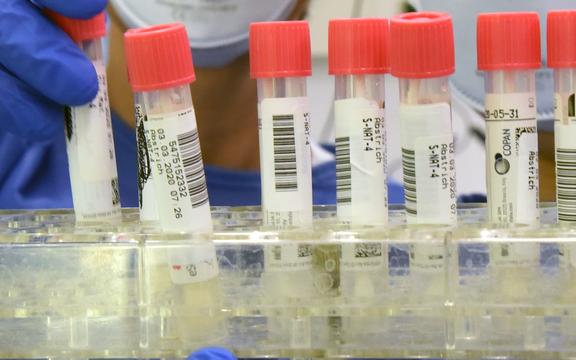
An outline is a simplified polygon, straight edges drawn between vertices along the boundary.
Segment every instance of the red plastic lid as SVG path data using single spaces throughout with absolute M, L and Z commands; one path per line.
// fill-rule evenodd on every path
M 309 27 L 307 21 L 281 21 L 279 22 L 266 22 L 252 23 L 250 26 L 250 70 L 252 78 L 298 77 L 311 76 L 311 56 Z
M 539 69 L 541 65 L 540 30 L 538 12 L 517 12 L 515 13 L 486 13 L 478 15 L 477 26 L 477 61 L 479 70 Z
M 343 19 L 331 20 L 329 23 L 329 73 L 333 75 L 362 74 L 380 74 L 389 72 L 390 68 L 389 59 L 389 20 L 382 18 L 366 19 Z
M 95 39 L 103 37 L 106 35 L 106 20 L 104 11 L 92 18 L 84 20 L 65 17 L 53 11 L 46 10 L 45 12 L 51 20 L 57 24 L 62 30 L 66 32 L 73 41 L 77 43 L 82 41 Z
M 438 12 L 414 12 L 398 15 L 392 18 L 390 23 L 391 41 L 391 75 L 402 78 L 429 78 L 447 76 L 453 73 L 455 68 L 454 41 L 452 19 L 449 14 Z
M 550 68 L 565 68 L 576 67 L 576 10 L 564 10 L 562 11 L 552 11 L 548 13 L 547 20 L 547 63 Z
M 124 34 L 125 50 L 129 80 L 134 92 L 142 92 L 169 88 L 184 85 L 195 81 L 195 75 L 190 47 L 186 30 L 182 23 L 174 23 L 129 30 Z

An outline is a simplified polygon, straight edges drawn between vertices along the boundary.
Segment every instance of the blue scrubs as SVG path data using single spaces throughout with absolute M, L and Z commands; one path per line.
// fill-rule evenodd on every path
M 64 129 L 57 138 L 42 142 L 26 140 L 4 132 L 0 132 L 0 208 L 11 209 L 72 208 L 72 200 L 68 170 Z M 260 172 L 242 171 L 234 171 L 206 165 L 205 169 L 210 202 L 214 206 L 260 205 Z M 136 207 L 138 203 L 135 132 L 117 117 L 113 115 L 113 126 L 119 178 L 121 200 L 123 207 Z M 329 162 L 313 168 L 313 195 L 315 204 L 336 204 L 335 162 Z M 394 203 L 403 203 L 403 192 L 400 184 L 389 184 L 389 202 Z

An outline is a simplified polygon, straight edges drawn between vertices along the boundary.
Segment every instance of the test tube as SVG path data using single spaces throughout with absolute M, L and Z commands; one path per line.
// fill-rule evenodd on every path
M 137 131 L 139 137 L 144 132 L 145 150 L 148 159 L 139 159 L 140 164 L 148 162 L 153 180 L 156 204 L 161 228 L 166 231 L 203 232 L 212 232 L 212 223 L 207 189 L 194 109 L 189 86 L 195 79 L 191 52 L 185 27 L 181 24 L 169 24 L 129 30 L 125 35 L 125 48 L 130 83 L 135 94 L 136 115 L 139 120 Z M 146 192 L 142 192 L 143 202 L 148 201 Z
M 48 16 L 62 29 L 66 32 L 93 64 L 97 74 L 99 90 L 94 100 L 84 106 L 65 107 L 65 130 L 70 179 L 76 222 L 105 222 L 116 221 L 121 218 L 121 209 L 118 178 L 113 134 L 107 88 L 106 68 L 103 58 L 102 38 L 106 35 L 105 13 L 101 13 L 90 19 L 82 20 L 68 18 L 53 12 L 47 12 Z
M 329 73 L 335 76 L 335 100 L 334 104 L 335 122 L 337 196 L 337 216 L 340 221 L 353 226 L 372 225 L 386 225 L 388 221 L 386 173 L 386 144 L 384 114 L 384 97 L 385 73 L 389 72 L 388 46 L 389 42 L 389 21 L 383 18 L 367 19 L 345 19 L 331 20 L 329 24 Z M 328 274 L 332 264 L 337 264 L 336 271 L 333 294 L 340 296 L 344 303 L 353 304 L 374 300 L 377 296 L 377 286 L 383 284 L 373 279 L 385 279 L 384 252 L 380 244 L 350 242 L 344 236 L 340 245 L 323 245 L 317 247 L 316 252 L 322 254 L 323 266 L 321 270 Z M 328 317 L 329 338 L 331 343 L 354 343 L 359 335 L 370 331 L 365 320 L 346 317 Z M 340 252 L 340 257 L 337 262 L 325 255 Z
M 555 96 L 555 133 L 557 213 L 559 223 L 572 224 L 576 223 L 576 10 L 549 11 L 547 19 L 547 65 L 554 70 Z M 559 266 L 569 272 L 571 268 L 576 268 L 576 244 L 566 242 L 559 245 Z M 572 299 L 576 298 L 576 284 L 568 281 L 562 296 Z
M 489 221 L 496 224 L 537 225 L 539 220 L 537 111 L 536 106 L 536 71 L 541 65 L 540 30 L 538 12 L 518 12 L 514 13 L 484 13 L 477 17 L 477 54 L 478 70 L 484 71 L 485 83 L 486 152 L 488 209 Z M 540 248 L 538 242 L 496 242 L 490 245 L 490 269 L 495 289 L 491 292 L 505 301 L 516 301 L 533 292 L 527 280 L 538 271 Z
M 251 23 L 250 28 L 250 67 L 251 77 L 257 80 L 262 207 L 264 226 L 278 230 L 293 228 L 306 228 L 312 226 L 312 187 L 309 109 L 307 94 L 306 77 L 311 75 L 311 56 L 309 26 L 305 21 Z M 291 234 L 288 240 L 282 240 L 276 247 L 265 246 L 265 264 L 266 292 L 274 302 L 298 302 L 311 295 L 312 285 L 311 276 L 313 256 L 312 246 L 297 242 L 297 234 Z M 292 349 L 306 349 L 310 347 L 310 319 L 289 313 L 279 314 L 268 320 L 269 335 L 274 342 L 276 338 L 288 338 Z
M 136 117 L 141 117 L 140 124 L 150 162 L 160 226 L 163 231 L 178 232 L 212 232 L 212 221 L 195 115 L 189 86 L 195 79 L 195 75 L 187 33 L 183 24 L 175 23 L 128 30 L 125 34 L 125 48 L 129 80 L 135 94 Z M 214 243 L 207 238 L 196 242 L 154 249 L 147 252 L 152 294 L 161 294 L 167 288 L 173 313 L 160 320 L 175 324 L 176 334 L 184 350 L 191 350 L 198 346 L 219 343 L 224 336 L 223 321 L 220 311 L 221 299 L 218 263 Z M 167 341 L 174 341 L 167 329 Z M 205 314 L 199 314 L 198 309 L 206 309 Z M 153 295 L 151 301 L 158 305 Z
M 562 223 L 576 223 L 576 10 L 549 11 L 547 21 L 547 63 L 549 67 L 554 69 L 555 95 L 555 136 L 556 158 L 556 182 L 558 221 Z
M 311 75 L 311 61 L 309 27 L 306 21 L 287 21 L 254 23 L 250 25 L 250 63 L 251 77 L 257 79 L 260 144 L 260 157 L 262 192 L 262 209 L 265 226 L 280 229 L 299 227 L 310 227 L 312 223 L 312 188 L 309 107 L 307 95 L 306 77 Z
M 448 77 L 454 72 L 454 45 L 452 19 L 447 13 L 427 12 L 416 12 L 398 15 L 391 19 L 391 74 L 399 78 L 400 90 L 400 109 L 402 156 L 406 214 L 408 224 L 454 224 L 456 220 L 456 189 L 454 147 L 451 116 L 451 101 Z
M 477 50 L 478 70 L 484 71 L 485 83 L 486 156 L 487 188 L 489 219 L 490 223 L 536 225 L 539 220 L 537 111 L 536 106 L 536 71 L 541 65 L 540 34 L 538 14 L 529 12 L 519 13 L 491 13 L 479 14 L 477 22 Z
M 366 225 L 387 224 L 386 145 L 384 114 L 384 97 L 385 73 L 389 72 L 388 44 L 389 40 L 389 21 L 383 18 L 375 19 L 347 19 L 331 20 L 329 24 L 329 73 L 335 76 L 335 101 L 334 105 L 335 119 L 336 168 L 337 186 L 337 214 L 340 221 L 354 225 Z

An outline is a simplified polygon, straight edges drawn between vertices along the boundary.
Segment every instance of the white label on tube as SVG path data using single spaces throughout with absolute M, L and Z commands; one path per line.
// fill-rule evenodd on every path
M 213 243 L 208 243 L 203 245 L 192 245 L 189 247 L 182 248 L 168 249 L 168 254 L 170 270 L 170 276 L 173 283 L 178 284 L 186 284 L 202 282 L 217 277 L 219 273 L 218 265 L 215 248 Z
M 265 245 L 265 267 L 266 271 L 290 272 L 295 271 L 310 270 L 312 267 L 312 246 L 308 244 L 288 243 L 282 243 L 284 244 Z
M 496 223 L 536 224 L 539 220 L 538 197 L 538 140 L 536 118 L 536 107 L 534 95 L 527 93 L 515 93 L 513 94 L 487 94 L 485 103 L 486 108 L 485 115 L 487 132 L 486 136 L 487 182 L 488 202 L 490 221 Z
M 384 247 L 382 243 L 371 243 L 364 242 L 360 243 L 342 243 L 342 256 L 340 264 L 340 269 L 343 271 L 370 271 L 383 269 L 386 261 Z
M 161 228 L 170 231 L 212 231 L 212 224 L 205 177 L 195 117 L 193 107 L 184 110 L 166 114 L 148 115 L 144 125 L 145 129 L 149 155 L 153 160 L 153 174 Z
M 565 96 L 556 93 L 555 149 L 556 147 L 556 182 L 558 217 L 558 221 L 563 222 L 576 222 L 576 112 L 575 95 L 565 94 Z
M 491 248 L 491 263 L 498 266 L 518 266 L 533 265 L 538 262 L 540 250 L 540 244 L 537 242 L 532 241 L 528 242 L 516 242 L 499 244 L 501 243 L 496 243 Z
M 432 272 L 441 270 L 444 268 L 445 258 L 444 254 L 445 252 L 445 247 L 443 243 L 432 243 L 428 244 L 423 242 L 410 245 L 410 269 L 413 270 L 423 272 Z
M 95 99 L 88 104 L 82 106 L 66 108 L 65 122 L 68 158 L 76 218 L 79 221 L 97 221 L 120 217 L 120 197 L 111 119 L 107 89 L 106 73 L 104 65 L 97 60 L 94 64 L 98 78 L 99 90 Z
M 340 220 L 354 224 L 387 224 L 387 216 L 386 155 L 384 111 L 377 102 L 362 98 L 353 98 L 335 101 L 335 129 L 337 192 L 337 212 Z
M 406 210 L 408 223 L 441 224 L 452 224 L 456 222 L 456 181 L 454 144 L 451 123 L 451 112 L 450 105 L 446 103 L 438 103 L 426 105 L 401 105 L 400 110 L 400 116 L 402 124 L 402 155 Z
M 280 229 L 291 227 L 306 227 L 312 225 L 312 188 L 310 134 L 308 100 L 303 96 L 293 98 L 272 98 L 264 99 L 260 105 L 260 153 L 262 185 L 262 201 L 264 220 L 265 225 Z
M 140 104 L 135 106 L 136 127 L 136 132 L 138 163 L 138 183 L 139 197 L 140 221 L 158 221 L 159 218 L 152 171 L 153 161 L 148 150 L 144 125 L 146 121 L 146 116 L 143 108 Z

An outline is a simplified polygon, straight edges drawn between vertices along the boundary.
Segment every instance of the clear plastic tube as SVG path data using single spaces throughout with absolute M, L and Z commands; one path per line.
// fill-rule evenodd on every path
M 305 77 L 294 77 L 292 78 L 261 78 L 257 80 L 259 105 L 260 154 L 262 185 L 262 207 L 265 226 L 280 229 L 299 227 L 310 227 L 312 223 L 312 185 L 309 112 Z
M 262 206 L 264 226 L 276 229 L 305 228 L 312 226 L 312 186 L 309 113 L 305 76 L 287 78 L 261 78 L 257 80 L 258 98 L 260 153 L 262 192 Z M 305 298 L 311 295 L 313 279 L 301 276 L 305 272 L 311 272 L 313 264 L 313 247 L 283 241 L 282 244 L 265 253 L 267 290 L 274 303 L 284 298 Z M 288 336 L 292 347 L 309 347 L 310 335 L 306 330 L 310 328 L 310 321 L 296 316 L 289 316 L 285 319 L 272 320 L 269 324 L 270 337 L 274 337 L 278 334 Z
M 556 176 L 557 214 L 559 223 L 576 223 L 576 68 L 555 68 L 554 72 L 555 90 L 555 140 Z M 560 243 L 560 267 L 566 269 L 570 267 L 570 259 L 576 257 L 572 256 L 576 249 Z
M 558 217 L 558 221 L 562 223 L 567 223 L 576 222 L 576 68 L 559 68 L 554 70 L 555 88 L 555 137 L 556 159 L 556 184 Z
M 538 199 L 538 149 L 535 70 L 531 70 L 485 71 L 485 88 L 486 92 L 485 107 L 486 131 L 487 189 L 489 213 L 489 219 L 491 223 L 537 224 L 539 220 Z
M 433 224 L 454 224 L 456 220 L 456 190 L 454 148 L 451 115 L 451 104 L 448 77 L 419 79 L 400 79 L 400 107 L 402 152 L 406 210 L 408 223 Z
M 160 223 L 163 230 L 193 232 L 212 232 L 212 224 L 209 201 L 195 116 L 189 86 L 184 85 L 168 89 L 139 93 L 135 94 L 136 112 L 140 117 L 137 133 L 145 132 L 146 147 L 142 150 L 142 143 L 138 152 L 146 158 L 140 159 L 138 164 L 151 167 L 138 170 L 141 175 L 150 175 L 140 179 L 142 194 L 142 204 L 147 205 L 150 196 L 154 196 Z M 153 189 L 149 189 L 151 180 Z
M 197 238 L 197 233 L 212 233 L 212 220 L 196 120 L 189 84 L 194 81 L 195 77 L 187 34 L 183 24 L 175 23 L 130 30 L 125 34 L 125 46 L 129 77 L 134 91 L 139 153 L 139 184 L 141 199 L 141 220 L 153 220 L 157 216 L 162 232 L 183 232 L 179 241 Z M 154 256 L 150 261 L 154 268 L 150 273 L 149 281 L 153 284 L 150 298 L 160 306 L 158 314 L 163 340 L 187 352 L 199 347 L 217 343 L 223 338 L 224 325 L 219 316 L 220 300 L 219 267 L 213 242 L 209 236 L 199 238 L 198 243 L 176 243 L 169 248 L 144 255 Z M 179 304 L 174 312 L 163 312 L 163 304 Z M 205 316 L 212 311 L 218 312 L 215 317 Z M 194 327 L 203 330 L 191 332 Z
M 335 130 L 337 185 L 337 211 L 339 220 L 355 225 L 368 225 L 387 224 L 386 143 L 384 116 L 384 74 L 375 74 L 373 75 L 343 75 L 335 77 Z
M 530 225 L 537 225 L 539 220 L 538 197 L 538 149 L 535 71 L 531 70 L 485 71 L 485 82 L 486 96 L 485 100 L 487 188 L 489 215 L 489 222 L 494 223 Z M 526 276 L 526 271 L 522 266 L 528 264 L 537 265 L 540 257 L 540 248 L 538 243 L 512 243 L 508 244 L 496 244 L 490 248 L 490 262 L 495 278 L 500 279 L 497 285 L 501 289 L 500 296 L 513 299 L 524 295 L 528 290 L 524 287 L 517 285 L 522 283 L 521 279 Z
M 386 142 L 384 116 L 384 74 L 357 75 L 340 75 L 335 77 L 335 133 L 337 184 L 337 211 L 338 219 L 353 226 L 372 225 L 386 225 L 388 221 L 386 173 Z M 384 255 L 378 245 L 357 244 L 353 242 L 347 242 L 337 245 L 320 245 L 315 250 L 317 262 L 323 266 L 319 269 L 329 276 L 331 267 L 338 271 L 337 276 L 333 274 L 333 288 L 331 294 L 353 302 L 375 296 L 372 278 L 375 272 L 382 276 Z M 366 323 L 339 317 L 330 317 L 328 324 L 331 338 L 335 341 L 349 341 L 357 329 L 363 327 Z
M 101 38 L 79 42 L 78 46 L 93 63 L 98 76 L 99 90 L 95 99 L 85 106 L 65 107 L 65 125 L 68 160 L 74 208 L 77 222 L 102 222 L 117 221 L 121 219 L 119 186 L 111 118 L 107 88 L 106 70 L 103 58 L 102 43 Z
M 155 206 L 162 231 L 193 232 L 212 232 L 212 222 L 194 110 L 189 85 L 183 85 L 174 88 L 145 92 L 135 94 L 136 113 L 143 115 L 138 125 L 138 133 L 144 133 L 145 148 L 139 152 L 144 154 L 146 161 L 139 160 L 140 165 L 145 164 L 149 170 L 140 169 L 141 174 L 148 174 L 153 177 L 139 180 L 143 183 L 143 204 Z M 163 292 L 166 287 L 171 290 L 171 301 L 178 303 L 177 314 L 167 316 L 175 325 L 166 333 L 167 340 L 174 341 L 174 336 L 179 339 L 183 348 L 189 351 L 206 344 L 217 344 L 224 335 L 222 320 L 216 313 L 214 317 L 201 316 L 199 309 L 216 308 L 221 300 L 218 263 L 213 242 L 206 240 L 193 245 L 177 246 L 159 252 L 160 258 L 152 261 L 158 265 L 155 275 L 151 280 L 159 293 Z M 204 332 L 190 332 L 191 326 L 202 328 Z M 159 294 L 151 295 L 160 298 Z M 148 196 L 154 197 L 151 201 Z

